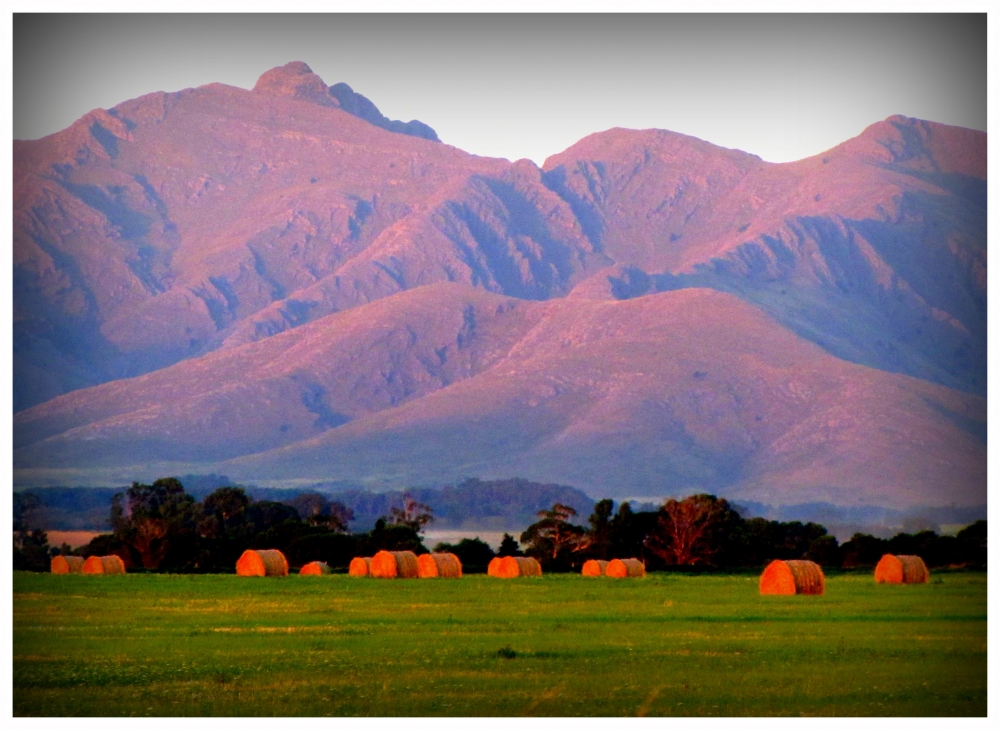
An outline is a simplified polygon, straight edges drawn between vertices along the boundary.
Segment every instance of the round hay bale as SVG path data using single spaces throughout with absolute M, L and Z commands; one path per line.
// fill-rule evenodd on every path
M 530 577 L 538 577 L 542 575 L 542 569 L 539 561 L 531 557 L 516 557 L 521 572 L 521 576 Z
M 417 556 L 412 551 L 382 551 L 378 552 L 372 559 L 369 568 L 371 577 L 382 578 L 416 578 L 418 574 Z
M 602 560 L 588 560 L 582 565 L 581 575 L 592 577 L 601 576 L 605 575 L 608 564 L 608 561 Z
M 422 578 L 440 577 L 445 578 L 462 578 L 462 565 L 457 556 L 451 553 L 430 553 L 421 555 L 417 558 L 418 576 Z
M 911 555 L 897 555 L 885 554 L 881 559 L 875 569 L 874 577 L 877 583 L 926 583 L 929 577 L 929 572 L 924 561 L 919 556 Z
M 125 564 L 120 557 L 116 555 L 111 555 L 107 556 L 89 556 L 84 563 L 82 570 L 83 574 L 91 574 L 95 575 L 104 574 L 126 574 Z
M 606 569 L 606 576 L 616 578 L 643 577 L 646 575 L 645 566 L 640 560 L 633 558 L 615 559 L 609 562 Z
M 331 573 L 331 569 L 327 563 L 320 561 L 313 561 L 301 567 L 298 574 L 303 575 L 307 575 L 311 576 L 326 575 Z
M 799 594 L 816 595 L 823 594 L 825 589 L 825 578 L 819 565 L 811 561 L 801 560 L 775 560 L 767 566 L 760 579 L 760 593 L 770 595 L 790 595 Z
M 488 566 L 487 573 L 488 577 L 499 577 L 498 571 L 503 559 L 504 558 L 498 557 L 494 557 L 490 562 Z
M 497 567 L 495 577 L 505 578 L 526 577 L 536 577 L 542 575 L 542 570 L 540 564 L 536 559 L 529 557 L 516 557 L 509 556 L 501 558 Z
M 289 572 L 287 560 L 280 550 L 246 550 L 239 559 L 236 565 L 237 575 L 252 577 L 274 577 L 287 576 Z
M 361 577 L 366 577 L 370 576 L 370 565 L 372 561 L 372 557 L 354 557 L 350 563 L 348 573 L 350 576 Z
M 52 574 L 68 574 L 73 573 L 78 574 L 82 574 L 85 561 L 84 557 L 74 556 L 63 556 L 59 555 L 54 557 L 51 561 L 50 568 Z

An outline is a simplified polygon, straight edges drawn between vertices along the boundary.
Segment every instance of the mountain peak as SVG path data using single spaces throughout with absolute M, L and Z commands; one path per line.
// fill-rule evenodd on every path
M 306 63 L 299 61 L 294 61 L 281 66 L 273 68 L 261 75 L 255 85 L 253 90 L 257 92 L 296 98 L 306 100 L 326 106 L 339 107 L 339 102 L 329 94 L 329 89 L 325 83 Z
M 389 119 L 382 114 L 374 103 L 364 96 L 356 92 L 347 84 L 342 82 L 330 87 L 303 61 L 295 61 L 271 69 L 260 76 L 254 87 L 254 92 L 290 97 L 340 109 L 383 129 L 394 132 L 440 142 L 435 131 L 427 125 L 417 120 L 406 122 Z
M 897 114 L 869 126 L 858 136 L 833 148 L 876 164 L 895 164 L 917 171 L 964 175 L 986 179 L 986 133 L 980 131 L 928 121 Z
M 311 67 L 303 61 L 292 61 L 280 66 L 275 67 L 264 73 L 258 80 L 258 84 L 267 77 L 276 77 L 283 76 L 290 77 L 313 74 Z
M 289 89 L 293 89 L 302 82 L 304 76 L 311 82 L 313 77 L 322 81 L 305 62 L 294 61 L 283 65 L 272 68 L 261 75 L 254 86 L 254 91 L 274 91 L 281 92 Z

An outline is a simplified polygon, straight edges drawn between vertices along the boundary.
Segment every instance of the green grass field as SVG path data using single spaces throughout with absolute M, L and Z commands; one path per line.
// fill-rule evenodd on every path
M 928 585 L 877 586 L 868 573 L 829 576 L 825 596 L 758 596 L 756 576 L 653 574 L 644 579 L 618 581 L 565 574 L 509 581 L 471 575 L 459 580 L 374 580 L 335 576 L 259 579 L 222 575 L 61 576 L 23 573 L 14 574 L 13 704 L 15 715 L 261 715 L 456 716 L 815 715 L 985 716 L 987 705 L 987 622 L 985 573 L 936 573 Z

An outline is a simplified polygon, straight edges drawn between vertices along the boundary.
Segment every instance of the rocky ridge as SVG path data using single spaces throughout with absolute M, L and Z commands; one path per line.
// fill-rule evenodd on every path
M 758 498 L 762 490 L 788 490 L 851 501 L 879 463 L 888 470 L 868 493 L 923 502 L 985 499 L 985 133 L 894 116 L 820 156 L 782 165 L 666 131 L 616 129 L 591 135 L 542 165 L 476 157 L 442 143 L 420 122 L 392 122 L 344 83 L 329 87 L 303 63 L 292 63 L 264 73 L 252 91 L 219 85 L 149 95 L 89 114 L 64 131 L 40 140 L 14 142 L 15 462 L 20 475 L 128 461 L 218 464 L 280 479 L 307 473 L 361 477 L 385 468 L 388 442 L 397 479 L 431 479 L 434 474 L 509 476 L 504 468 L 534 478 L 629 491 L 664 481 Z M 695 342 L 699 326 L 728 361 L 758 336 L 799 352 L 825 375 L 790 412 L 770 379 L 780 352 L 749 354 L 714 373 L 671 344 Z M 573 338 L 543 325 L 556 320 L 568 331 L 603 327 L 597 311 L 619 323 L 604 345 L 578 348 Z M 449 446 L 450 460 L 420 458 L 448 433 L 465 434 L 480 452 Z M 553 399 L 527 395 L 541 382 L 560 382 L 565 370 L 580 377 Z M 677 405 L 709 385 L 722 415 Z M 624 347 L 644 366 L 625 398 L 616 385 L 634 365 L 618 357 Z M 687 320 L 678 302 L 722 316 L 728 332 L 709 319 Z M 658 330 L 645 321 L 658 316 L 688 321 Z M 762 420 L 745 423 L 739 412 L 752 400 Z M 879 402 L 903 430 L 869 412 Z M 494 441 L 501 423 L 520 435 Z M 630 328 L 656 334 L 634 343 Z

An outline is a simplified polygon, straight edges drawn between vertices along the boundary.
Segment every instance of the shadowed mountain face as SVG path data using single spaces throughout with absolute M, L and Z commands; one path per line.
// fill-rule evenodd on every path
M 982 133 L 894 116 L 818 157 L 781 165 L 674 133 L 617 129 L 589 136 L 543 165 L 477 157 L 440 143 L 427 125 L 391 121 L 344 83 L 329 87 L 304 64 L 294 63 L 264 73 L 252 91 L 219 85 L 151 95 L 89 114 L 61 133 L 15 145 L 15 467 L 25 480 L 53 471 L 164 463 L 203 465 L 246 479 L 371 479 L 390 484 L 518 475 L 584 487 L 594 494 L 652 494 L 707 488 L 746 499 L 920 504 L 985 503 L 986 143 Z
M 985 477 L 985 402 L 980 398 L 916 379 L 845 362 L 808 343 L 735 296 L 707 289 L 687 289 L 621 301 L 562 298 L 544 302 L 523 301 L 456 284 L 436 284 L 407 291 L 244 346 L 225 349 L 145 375 L 67 394 L 16 416 L 15 462 L 18 469 L 103 467 L 148 462 L 206 463 L 240 479 L 347 479 L 376 474 L 403 484 L 517 473 L 534 479 L 550 473 L 597 494 L 653 494 L 665 484 L 677 490 L 708 489 L 744 498 L 771 500 L 935 504 L 943 495 L 960 504 L 981 504 Z
M 157 93 L 89 114 L 65 131 L 37 141 L 15 143 L 15 344 L 17 410 L 77 388 L 149 371 L 220 348 L 262 338 L 340 310 L 434 281 L 457 281 L 520 297 L 542 299 L 567 293 L 578 280 L 611 262 L 594 251 L 566 203 L 542 184 L 540 171 L 532 165 L 480 158 L 422 138 L 387 131 L 339 108 L 342 102 L 365 119 L 374 119 L 373 105 L 336 87 L 330 90 L 301 63 L 264 73 L 254 92 L 216 84 L 169 94 Z
M 627 297 L 700 285 L 730 292 L 758 305 L 789 328 L 841 358 L 895 372 L 901 372 L 971 392 L 986 394 L 986 207 L 985 134 L 895 116 L 821 156 L 779 166 L 672 133 L 612 131 L 592 136 L 545 162 L 545 180 L 569 202 L 600 250 L 620 264 L 579 286 L 580 296 Z

